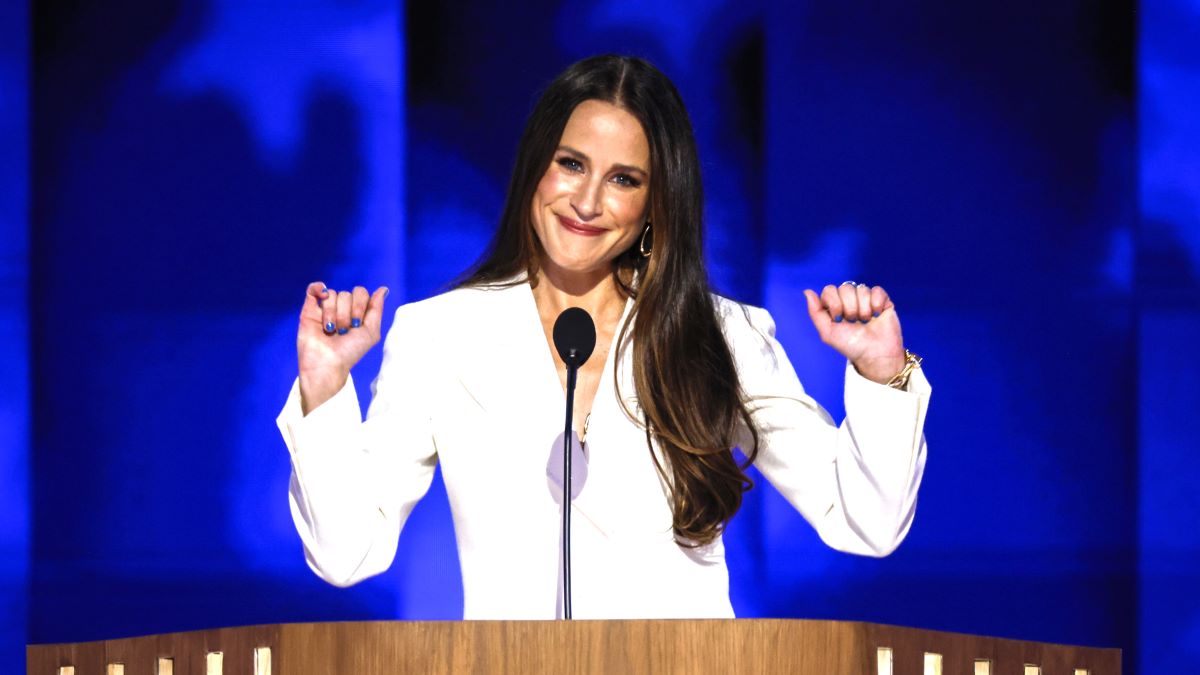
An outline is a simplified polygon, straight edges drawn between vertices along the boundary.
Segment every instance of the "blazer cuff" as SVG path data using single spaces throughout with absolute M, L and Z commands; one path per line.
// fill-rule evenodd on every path
M 932 389 L 921 368 L 916 368 L 912 371 L 905 389 L 899 389 L 875 382 L 861 375 L 850 361 L 846 362 L 844 403 L 848 416 L 853 408 L 868 407 L 875 409 L 876 407 L 926 405 Z
M 312 448 L 337 448 L 346 446 L 348 439 L 340 437 L 349 429 L 356 429 L 362 420 L 361 413 L 352 376 L 348 376 L 345 384 L 335 395 L 304 416 L 302 408 L 298 377 L 294 382 L 286 402 L 276 421 L 291 454 L 295 455 Z
M 931 388 L 920 368 L 913 370 L 906 391 L 871 381 L 859 374 L 852 364 L 847 363 L 844 400 L 847 425 L 855 440 L 859 459 L 877 479 L 880 484 L 903 484 L 903 477 L 911 474 L 923 451 L 923 429 Z

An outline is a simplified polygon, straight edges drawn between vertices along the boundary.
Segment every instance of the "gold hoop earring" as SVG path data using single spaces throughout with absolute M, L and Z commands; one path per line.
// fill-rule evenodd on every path
M 639 253 L 643 258 L 647 258 L 652 254 L 652 249 L 647 249 L 646 245 L 647 241 L 647 236 L 651 231 L 651 224 L 648 222 L 639 243 Z

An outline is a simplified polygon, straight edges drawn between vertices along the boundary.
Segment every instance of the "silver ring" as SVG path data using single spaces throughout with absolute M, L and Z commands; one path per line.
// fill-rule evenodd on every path
M 854 281 L 850 281 L 848 280 L 841 283 L 840 286 L 844 286 L 848 285 L 856 287 L 863 285 Z

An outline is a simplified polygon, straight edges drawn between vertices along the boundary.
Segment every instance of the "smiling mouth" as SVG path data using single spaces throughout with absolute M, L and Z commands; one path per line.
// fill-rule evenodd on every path
M 608 231 L 603 228 L 594 227 L 582 224 L 577 221 L 561 216 L 556 216 L 562 226 L 569 231 L 584 236 L 598 236 Z

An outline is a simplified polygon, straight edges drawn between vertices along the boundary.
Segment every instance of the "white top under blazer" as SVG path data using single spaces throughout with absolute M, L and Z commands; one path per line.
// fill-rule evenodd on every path
M 560 616 L 561 451 L 565 397 L 528 283 L 503 288 L 461 289 L 397 308 L 365 422 L 352 383 L 304 417 L 296 383 L 277 421 L 291 456 L 290 508 L 311 569 L 330 584 L 346 586 L 386 570 L 392 563 L 403 523 L 431 483 L 436 464 L 440 462 L 452 512 L 461 566 L 465 619 L 552 619 Z M 774 334 L 774 322 L 766 310 L 714 298 L 746 394 L 752 398 L 761 441 L 755 466 L 835 550 L 880 557 L 896 549 L 910 528 L 927 453 L 922 430 L 931 388 L 918 368 L 905 392 L 869 381 L 847 364 L 844 395 L 847 417 L 840 427 L 804 390 Z M 574 618 L 732 618 L 723 541 L 690 550 L 675 543 L 667 491 L 654 465 L 643 428 L 623 412 L 613 381 L 613 346 L 594 400 L 585 450 L 574 442 L 572 520 L 572 606 Z M 620 394 L 638 411 L 628 348 L 619 367 Z

